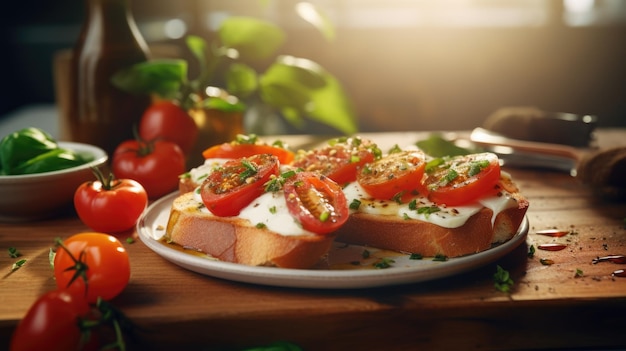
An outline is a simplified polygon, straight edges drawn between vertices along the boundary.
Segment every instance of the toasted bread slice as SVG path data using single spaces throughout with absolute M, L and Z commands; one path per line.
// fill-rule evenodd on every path
M 506 196 L 511 204 L 494 215 L 493 209 L 483 207 L 469 217 L 462 225 L 449 227 L 443 226 L 427 221 L 411 218 L 405 218 L 395 215 L 376 214 L 360 212 L 352 213 L 347 221 L 337 232 L 337 241 L 385 249 L 418 254 L 427 257 L 442 255 L 449 257 L 457 257 L 480 252 L 488 249 L 494 245 L 508 241 L 516 234 L 525 216 L 528 206 L 528 202 L 519 192 L 500 196 Z
M 328 252 L 335 238 L 334 234 L 328 235 L 305 234 L 301 235 L 283 235 L 267 229 L 258 227 L 246 219 L 235 217 L 219 217 L 211 214 L 203 208 L 193 197 L 193 192 L 186 192 L 174 200 L 166 230 L 165 239 L 186 248 L 200 251 L 220 260 L 254 266 L 273 266 L 285 268 L 310 268 L 320 261 Z

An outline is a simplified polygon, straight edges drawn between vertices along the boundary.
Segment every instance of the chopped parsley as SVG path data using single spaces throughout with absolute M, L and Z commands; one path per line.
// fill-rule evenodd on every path
M 14 271 L 18 269 L 23 266 L 26 262 L 28 260 L 24 259 L 23 259 L 16 261 L 12 266 L 12 271 Z
M 381 258 L 372 265 L 377 269 L 383 269 L 390 268 L 395 261 L 389 258 Z
M 244 159 L 241 163 L 244 168 L 244 169 L 240 174 L 239 176 L 241 181 L 244 182 L 249 178 L 255 176 L 258 172 L 258 170 L 256 166 L 248 160 Z
M 434 258 L 433 257 L 433 261 L 441 261 L 443 262 L 448 260 L 448 257 L 446 255 L 440 254 L 436 254 Z
M 474 161 L 470 163 L 470 167 L 468 171 L 468 174 L 470 177 L 478 174 L 484 169 L 488 167 L 490 163 L 488 160 L 481 160 L 477 161 Z
M 535 249 L 534 245 L 531 245 L 529 248 L 529 249 L 527 254 L 528 258 L 533 258 L 536 250 Z
M 277 209 L 276 206 L 272 206 L 269 208 L 269 212 L 272 214 L 276 214 L 277 213 Z
M 494 286 L 498 291 L 505 292 L 509 292 L 514 283 L 510 276 L 510 273 L 504 269 L 499 265 L 496 266 L 497 270 L 493 277 L 494 282 Z
M 270 180 L 269 181 L 265 183 L 265 189 L 264 187 L 265 192 L 277 192 L 281 190 L 287 179 L 288 179 L 296 175 L 296 171 L 292 170 L 290 170 L 280 174 L 279 176 L 272 176 Z
M 431 206 L 425 206 L 419 207 L 416 209 L 418 214 L 423 214 L 427 215 L 441 211 L 441 209 L 437 206 L 433 206 L 435 205 Z
M 258 223 L 257 223 L 255 227 L 259 229 L 265 229 L 267 227 L 265 223 L 260 222 Z
M 13 258 L 17 258 L 21 256 L 21 253 L 14 247 L 9 247 L 8 249 L 9 257 Z
M 423 259 L 423 255 L 418 253 L 413 253 L 409 255 L 409 259 L 412 260 L 421 260 Z
M 349 208 L 352 210 L 358 210 L 361 204 L 361 201 L 357 199 L 355 199 L 349 204 Z

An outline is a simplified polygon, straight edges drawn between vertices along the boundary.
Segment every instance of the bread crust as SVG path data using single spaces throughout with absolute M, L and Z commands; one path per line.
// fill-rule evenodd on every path
M 337 232 L 337 241 L 347 243 L 403 252 L 420 254 L 427 257 L 442 255 L 449 257 L 458 257 L 483 251 L 489 249 L 492 245 L 510 240 L 517 232 L 523 220 L 529 203 L 518 194 L 516 194 L 517 207 L 509 208 L 499 213 L 492 224 L 493 211 L 485 207 L 469 218 L 462 226 L 455 228 L 446 228 L 428 222 L 412 219 L 403 219 L 397 216 L 368 214 L 364 213 L 353 213 L 348 220 Z
M 166 240 L 177 244 L 183 247 L 200 251 L 218 259 L 224 261 L 256 266 L 273 266 L 285 268 L 310 268 L 320 261 L 328 252 L 335 238 L 335 234 L 327 235 L 316 235 L 312 234 L 293 236 L 282 235 L 264 228 L 258 228 L 251 224 L 248 220 L 236 217 L 219 217 L 201 211 L 197 202 L 193 200 L 193 192 L 186 192 L 175 199 L 172 206 L 165 236 Z

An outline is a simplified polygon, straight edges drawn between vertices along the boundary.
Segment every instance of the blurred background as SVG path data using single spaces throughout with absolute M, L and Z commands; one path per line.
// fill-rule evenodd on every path
M 210 39 L 222 19 L 232 15 L 253 16 L 273 21 L 288 32 L 288 40 L 280 52 L 314 60 L 338 77 L 355 105 L 361 131 L 469 129 L 481 124 L 484 119 L 498 108 L 509 106 L 533 106 L 549 111 L 598 115 L 600 127 L 626 125 L 626 1 L 614 0 L 310 0 L 325 13 L 336 26 L 336 39 L 329 43 L 312 26 L 297 15 L 294 9 L 299 0 L 130 0 L 133 13 L 143 36 L 159 56 L 179 57 L 186 54 L 182 38 L 190 33 Z M 72 46 L 76 40 L 84 17 L 85 0 L 22 0 L 13 4 L 15 11 L 1 11 L 0 26 L 2 83 L 0 94 L 0 117 L 31 106 L 52 106 L 54 102 L 52 63 L 55 52 Z

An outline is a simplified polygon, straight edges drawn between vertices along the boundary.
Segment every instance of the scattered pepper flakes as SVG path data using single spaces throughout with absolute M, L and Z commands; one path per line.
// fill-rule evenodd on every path
M 562 237 L 567 235 L 570 234 L 570 231 L 566 231 L 555 229 L 544 229 L 546 230 L 542 230 L 536 231 L 536 234 L 541 235 L 552 237 Z
M 626 277 L 626 270 L 622 269 L 618 270 L 617 270 L 612 273 L 612 276 L 617 277 Z
M 596 264 L 602 262 L 609 262 L 619 264 L 626 264 L 626 256 L 622 255 L 608 255 L 610 256 L 597 257 L 591 261 L 593 262 L 591 263 Z
M 539 244 L 537 248 L 541 250 L 552 251 L 559 251 L 564 249 L 568 246 L 566 244 L 554 243 L 549 243 L 545 244 Z

